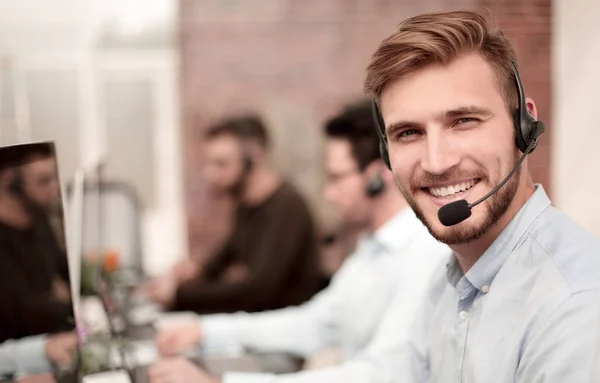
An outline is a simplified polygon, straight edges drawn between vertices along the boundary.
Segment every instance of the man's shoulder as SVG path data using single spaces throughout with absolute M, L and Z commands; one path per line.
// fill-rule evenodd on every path
M 546 270 L 550 272 L 555 272 L 560 276 L 571 293 L 576 293 L 580 291 L 594 289 L 600 290 L 600 240 L 570 218 L 555 208 L 551 207 L 540 216 L 538 221 L 532 228 L 530 232 L 531 244 L 531 250 L 547 260 L 548 266 Z
M 299 205 L 306 206 L 306 198 L 297 186 L 293 183 L 287 180 L 282 180 L 280 186 L 276 191 L 274 195 L 275 199 L 283 203 L 293 205 Z
M 444 293 L 448 289 L 453 289 L 449 282 L 447 277 L 450 260 L 453 255 L 450 255 L 437 261 L 434 266 L 430 278 L 428 279 L 427 286 L 428 286 L 424 304 L 430 310 L 435 307 L 437 307 Z

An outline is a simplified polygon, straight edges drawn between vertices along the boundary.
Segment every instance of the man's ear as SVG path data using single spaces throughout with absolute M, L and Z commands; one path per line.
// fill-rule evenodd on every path
M 393 177 L 392 173 L 385 164 L 382 159 L 377 159 L 369 164 L 365 170 L 365 174 L 371 178 L 375 176 L 376 174 L 380 174 L 384 182 L 388 184 L 393 181 Z
M 253 142 L 249 142 L 244 144 L 244 149 L 246 154 L 250 156 L 250 157 L 254 163 L 261 163 L 265 161 L 266 161 L 266 154 L 264 150 L 259 144 Z
M 530 114 L 533 116 L 535 120 L 538 120 L 537 109 L 537 108 L 534 101 L 530 98 L 526 98 L 526 106 Z
M 12 169 L 6 169 L 0 171 L 0 190 L 5 190 L 9 188 L 9 185 L 13 183 L 16 176 L 16 170 Z

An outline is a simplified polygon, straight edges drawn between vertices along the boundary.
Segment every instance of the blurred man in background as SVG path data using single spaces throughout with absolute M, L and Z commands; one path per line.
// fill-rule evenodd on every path
M 48 212 L 53 211 L 56 206 L 60 206 L 60 189 L 58 179 L 56 159 L 50 145 L 36 145 L 30 150 L 24 160 L 22 165 L 19 169 L 19 178 L 17 181 L 21 190 L 30 203 L 38 208 Z
M 62 282 L 69 284 L 68 265 L 65 248 L 65 242 L 60 189 L 56 159 L 54 151 L 51 145 L 42 143 L 28 146 L 21 165 L 15 168 L 11 188 L 24 202 L 29 212 L 37 224 L 40 235 L 45 236 L 49 246 L 53 247 L 53 253 L 57 256 L 55 260 Z
M 44 225 L 32 211 L 29 204 L 16 183 L 21 171 L 20 165 L 29 161 L 33 152 L 40 149 L 40 144 L 16 148 L 2 148 L 0 155 L 2 159 L 0 174 L 0 375 L 9 375 L 15 373 L 35 373 L 53 370 L 51 364 L 60 365 L 70 364 L 77 339 L 73 331 L 73 318 L 68 281 L 64 281 L 58 268 L 58 259 L 63 256 L 66 265 L 66 255 L 56 246 Z M 68 268 L 66 274 L 68 279 Z
M 300 306 L 265 313 L 204 316 L 196 321 L 165 330 L 158 335 L 158 348 L 164 356 L 173 356 L 192 347 L 202 346 L 211 349 L 238 347 L 267 352 L 284 352 L 306 357 L 327 348 L 336 347 L 341 350 L 341 361 L 331 367 L 285 375 L 229 373 L 220 378 L 210 376 L 183 359 L 166 360 L 153 365 L 150 373 L 152 383 L 173 382 L 225 382 L 229 383 L 260 382 L 388 382 L 395 362 L 388 353 L 406 338 L 415 312 L 422 302 L 426 286 L 435 268 L 450 255 L 449 249 L 432 238 L 416 217 L 394 185 L 393 177 L 380 158 L 378 138 L 375 134 L 370 103 L 351 106 L 326 124 L 326 133 L 328 140 L 326 166 L 330 181 L 324 192 L 325 198 L 336 205 L 345 223 L 362 229 L 363 233 L 356 250 L 345 262 L 328 287 L 310 301 Z
M 72 309 L 68 283 L 63 280 L 56 260 L 66 255 L 56 248 L 44 229 L 30 212 L 22 198 L 11 188 L 16 174 L 15 169 L 0 170 L 0 266 L 3 276 L 0 280 L 0 316 L 2 320 L 0 328 L 0 341 L 72 328 Z
M 152 283 L 147 290 L 155 301 L 172 310 L 188 310 L 200 313 L 208 313 L 244 311 L 252 312 L 280 308 L 305 302 L 321 288 L 323 280 L 320 270 L 316 227 L 306 202 L 294 186 L 280 177 L 269 165 L 267 153 L 269 142 L 266 128 L 257 116 L 243 116 L 230 119 L 210 128 L 206 134 L 205 158 L 206 164 L 204 171 L 206 181 L 216 193 L 227 193 L 235 199 L 238 205 L 233 227 L 228 239 L 219 253 L 213 256 L 208 264 L 203 267 L 197 262 L 191 260 L 178 265 L 173 272 Z

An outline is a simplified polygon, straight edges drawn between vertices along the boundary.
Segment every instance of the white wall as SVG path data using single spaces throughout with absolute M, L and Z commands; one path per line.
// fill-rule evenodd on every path
M 55 0 L 48 2 L 33 0 L 0 0 L 0 57 L 8 58 L 21 76 L 29 110 L 26 134 L 16 135 L 16 127 L 0 120 L 0 145 L 33 140 L 55 140 L 57 147 L 62 181 L 70 180 L 78 168 L 89 168 L 101 160 L 108 162 L 107 174 L 111 177 L 129 181 L 142 193 L 145 206 L 142 230 L 145 268 L 153 275 L 187 253 L 185 218 L 183 213 L 178 78 L 177 48 L 173 41 L 177 0 L 129 0 L 125 3 L 114 0 Z M 131 91 L 137 83 L 150 90 L 149 96 Z M 144 142 L 143 146 L 133 144 L 123 147 L 122 142 Z M 144 107 L 143 113 L 126 109 Z M 117 89 L 108 99 L 107 89 Z M 119 99 L 119 89 L 124 89 L 122 103 Z M 114 129 L 115 119 L 123 129 Z
M 600 25 L 597 21 L 597 16 L 600 12 L 600 0 L 555 0 L 553 6 L 554 27 L 553 66 L 553 129 L 552 133 L 553 147 L 552 161 L 554 201 L 559 208 L 595 234 L 600 236 L 600 128 L 600 98 L 598 94 L 600 87 Z

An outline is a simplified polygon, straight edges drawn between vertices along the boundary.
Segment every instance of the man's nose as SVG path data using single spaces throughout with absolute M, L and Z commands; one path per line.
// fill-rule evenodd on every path
M 429 173 L 439 175 L 443 174 L 460 163 L 460 158 L 457 152 L 451 143 L 447 138 L 443 131 L 435 131 L 429 133 L 426 138 L 425 145 L 425 152 L 421 162 L 421 166 L 423 170 Z

